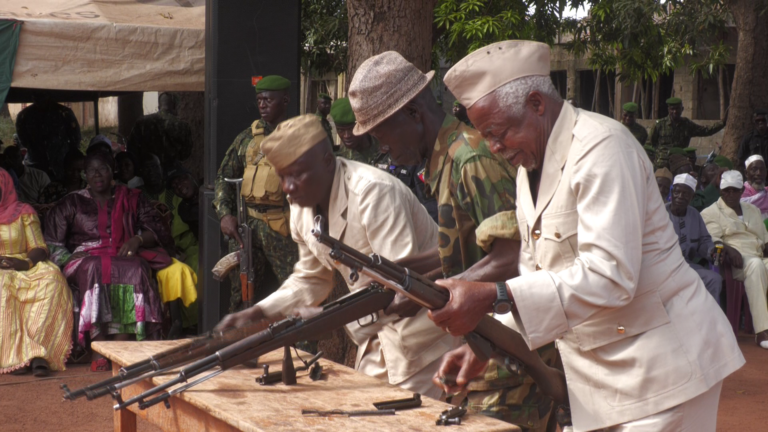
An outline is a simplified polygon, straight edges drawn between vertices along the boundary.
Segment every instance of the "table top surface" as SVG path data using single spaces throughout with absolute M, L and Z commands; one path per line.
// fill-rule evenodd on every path
M 281 383 L 263 386 L 255 382 L 255 378 L 264 373 L 262 368 L 235 367 L 176 396 L 205 412 L 241 430 L 250 432 L 310 430 L 319 431 L 382 431 L 386 430 L 415 431 L 441 429 L 434 424 L 439 414 L 452 405 L 423 396 L 421 408 L 396 412 L 396 416 L 354 417 L 314 417 L 301 415 L 301 409 L 332 410 L 374 410 L 373 402 L 413 397 L 411 392 L 357 372 L 350 368 L 321 358 L 323 378 L 317 381 L 310 380 L 307 371 L 297 372 L 297 385 L 287 386 Z M 118 365 L 127 365 L 141 361 L 156 353 L 176 346 L 184 341 L 94 342 L 92 348 Z M 461 430 L 466 431 L 520 431 L 516 426 L 480 415 L 467 413 L 462 419 Z M 282 370 L 283 349 L 279 349 L 261 357 L 258 364 L 270 364 L 270 371 Z M 176 374 L 152 378 L 155 385 L 170 381 Z M 294 354 L 295 367 L 303 365 Z M 306 361 L 312 356 L 299 352 Z M 204 375 L 198 375 L 193 381 Z

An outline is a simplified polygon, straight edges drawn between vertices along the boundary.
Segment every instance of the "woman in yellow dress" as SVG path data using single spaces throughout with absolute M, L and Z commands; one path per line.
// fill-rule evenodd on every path
M 73 306 L 71 292 L 63 275 L 57 266 L 48 261 L 48 249 L 44 241 L 39 220 L 33 208 L 18 201 L 11 177 L 6 170 L 0 169 L 0 374 L 5 373 L 23 374 L 32 371 L 35 376 L 47 376 L 50 370 L 63 370 L 72 345 Z

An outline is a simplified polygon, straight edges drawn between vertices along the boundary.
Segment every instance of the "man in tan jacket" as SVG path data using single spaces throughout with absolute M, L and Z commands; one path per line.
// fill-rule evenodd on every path
M 612 431 L 714 431 L 722 380 L 745 363 L 728 322 L 696 273 L 684 262 L 676 236 L 660 196 L 650 160 L 627 129 L 612 119 L 565 105 L 549 79 L 549 46 L 531 41 L 507 41 L 481 48 L 458 62 L 445 76 L 445 83 L 461 103 L 468 107 L 469 118 L 493 148 L 517 168 L 517 216 L 522 242 L 519 277 L 496 283 L 477 283 L 449 280 L 439 282 L 451 291 L 451 299 L 444 309 L 430 313 L 434 322 L 457 336 L 471 330 L 486 312 L 512 310 L 499 318 L 517 328 L 533 350 L 554 340 L 563 360 L 573 420 L 573 431 L 607 430 Z M 456 376 L 456 386 L 447 386 L 446 391 L 456 391 L 485 366 L 464 347 L 447 354 L 436 378 Z
M 334 262 L 329 256 L 329 249 L 317 242 L 311 232 L 318 214 L 328 221 L 327 233 L 365 254 L 376 253 L 392 261 L 402 260 L 434 248 L 437 243 L 437 226 L 412 192 L 396 178 L 374 167 L 334 157 L 331 144 L 318 118 L 312 115 L 304 115 L 281 123 L 263 143 L 263 152 L 281 179 L 281 184 L 291 203 L 291 235 L 299 247 L 299 259 L 292 274 L 277 291 L 250 309 L 225 317 L 217 328 L 224 328 L 292 314 L 296 308 L 319 305 L 329 296 L 333 288 L 333 271 L 337 270 L 349 281 L 350 269 Z M 385 380 L 392 384 L 435 398 L 441 397 L 442 390 L 430 381 L 445 352 L 459 345 L 459 338 L 452 337 L 428 320 L 426 309 L 414 308 L 415 315 L 403 318 L 396 314 L 380 313 L 377 323 L 362 328 L 357 322 L 347 325 L 347 332 L 358 347 L 356 368 L 365 374 Z M 351 292 L 369 285 L 371 280 L 361 274 L 358 281 L 348 283 Z
M 747 296 L 756 336 L 756 343 L 764 349 L 768 349 L 768 308 L 766 297 L 768 286 L 768 259 L 765 254 L 768 250 L 768 234 L 759 209 L 751 204 L 740 201 L 744 187 L 742 175 L 733 169 L 722 174 L 720 182 L 720 199 L 702 211 L 701 215 L 714 242 L 722 241 L 726 245 L 736 249 L 742 255 L 732 254 L 737 261 L 732 259 L 734 278 L 744 281 Z

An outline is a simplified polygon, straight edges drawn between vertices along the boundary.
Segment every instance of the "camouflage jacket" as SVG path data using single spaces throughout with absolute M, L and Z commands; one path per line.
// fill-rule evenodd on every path
M 342 148 L 338 155 L 346 159 L 363 163 L 369 165 L 373 165 L 376 160 L 380 155 L 380 149 L 378 141 L 376 139 L 369 135 L 371 142 L 370 146 L 362 151 L 354 150 L 348 148 L 342 144 Z
M 160 111 L 159 112 L 144 116 L 137 121 L 130 134 L 127 141 L 127 149 L 140 155 L 144 153 L 153 153 L 163 159 L 176 159 L 182 162 L 190 157 L 192 149 L 191 127 L 187 123 L 168 113 Z
M 333 133 L 332 128 L 329 121 L 325 118 L 322 115 L 319 111 L 316 111 L 314 115 L 318 117 L 321 121 L 323 128 L 326 132 L 328 136 L 328 137 L 332 144 L 334 143 Z M 334 148 L 336 151 L 336 147 L 334 144 Z
M 485 219 L 499 212 L 514 210 L 516 188 L 512 169 L 506 161 L 492 153 L 480 134 L 451 115 L 446 115 L 432 154 L 426 166 L 424 176 L 427 186 L 427 193 L 436 197 L 438 206 L 439 250 L 444 276 L 448 277 L 461 273 L 484 257 L 485 253 L 476 243 L 475 230 Z
M 630 126 L 626 126 L 642 146 L 646 143 L 648 137 L 648 133 L 646 129 L 641 125 L 637 123 L 634 123 Z
M 648 143 L 656 149 L 656 166 L 661 167 L 667 165 L 669 154 L 669 149 L 673 147 L 688 148 L 691 137 L 703 137 L 710 136 L 723 129 L 725 125 L 722 121 L 710 126 L 705 126 L 699 125 L 687 118 L 681 117 L 677 124 L 673 124 L 668 116 L 657 121 L 652 128 L 649 136 Z
M 217 173 L 215 184 L 215 198 L 212 204 L 216 210 L 219 220 L 226 215 L 237 216 L 237 200 L 239 199 L 235 187 L 225 182 L 224 178 L 242 178 L 245 170 L 246 162 L 246 152 L 253 138 L 253 129 L 263 128 L 266 137 L 274 130 L 267 123 L 262 120 L 258 120 L 237 136 L 227 151 Z

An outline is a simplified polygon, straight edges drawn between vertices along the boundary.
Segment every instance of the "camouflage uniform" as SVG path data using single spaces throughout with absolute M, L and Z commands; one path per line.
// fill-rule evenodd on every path
M 321 114 L 319 110 L 317 110 L 314 115 L 318 117 L 322 124 L 323 128 L 326 132 L 331 143 L 332 143 L 334 152 L 338 157 L 342 155 L 338 153 L 342 150 L 343 145 L 338 146 L 334 144 L 333 131 L 329 121 Z
M 264 217 L 259 218 L 251 217 L 256 213 L 265 215 L 278 214 L 282 211 L 287 211 L 286 199 L 279 187 L 279 180 L 276 176 L 268 178 L 273 182 L 271 196 L 276 198 L 262 203 L 248 204 L 249 216 L 247 220 L 252 232 L 252 254 L 256 285 L 256 301 L 272 293 L 277 287 L 259 286 L 264 277 L 267 261 L 281 284 L 289 277 L 298 258 L 298 245 L 291 239 L 287 223 L 277 232 Z M 237 216 L 237 197 L 235 187 L 225 182 L 223 178 L 240 178 L 245 177 L 246 168 L 255 165 L 254 160 L 247 160 L 247 156 L 259 153 L 261 140 L 272 131 L 264 121 L 259 120 L 237 136 L 225 155 L 215 180 L 215 199 L 213 204 L 220 219 L 227 215 Z M 232 273 L 232 293 L 230 311 L 235 311 L 242 305 L 242 296 L 239 275 Z M 236 240 L 230 240 L 229 245 L 230 252 L 238 250 L 239 246 Z M 268 162 L 263 157 L 258 160 L 270 169 Z M 278 199 L 283 201 L 283 206 L 275 205 Z M 244 180 L 243 187 L 247 187 Z
M 699 125 L 687 118 L 681 117 L 677 124 L 673 124 L 668 116 L 656 122 L 651 131 L 648 143 L 656 149 L 656 168 L 667 167 L 669 155 L 669 149 L 673 147 L 688 148 L 691 137 L 703 137 L 710 136 L 723 129 L 726 124 L 722 121 L 710 126 L 705 126 Z
M 156 154 L 162 161 L 178 160 L 183 161 L 190 157 L 192 149 L 191 127 L 185 122 L 180 120 L 175 116 L 167 112 L 159 111 L 159 112 L 144 116 L 137 121 L 130 134 L 127 141 L 127 147 L 129 151 L 141 156 L 144 152 Z
M 643 146 L 646 142 L 648 137 L 648 133 L 646 129 L 641 125 L 635 122 L 630 126 L 626 126 L 632 134 L 638 141 Z
M 363 163 L 369 165 L 373 165 L 374 161 L 381 155 L 378 141 L 369 135 L 371 142 L 370 146 L 362 151 L 354 150 L 348 148 L 342 144 L 339 154 L 337 155 L 346 159 Z
M 512 232 L 517 230 L 514 198 L 516 190 L 512 168 L 506 161 L 492 153 L 479 133 L 451 115 L 447 115 L 439 132 L 436 144 L 424 173 L 428 194 L 436 197 L 438 206 L 439 250 L 444 276 L 449 277 L 461 273 L 482 259 L 487 253 L 476 243 L 475 230 L 482 222 L 498 213 Z M 509 372 L 506 367 L 492 362 L 486 370 L 484 377 L 473 380 L 468 386 L 467 405 L 470 410 L 515 424 L 526 430 L 545 432 L 553 401 L 538 392 L 535 383 L 527 375 Z M 554 344 L 550 344 L 539 350 L 543 360 L 553 366 L 558 358 Z M 518 233 L 512 238 L 520 238 Z

